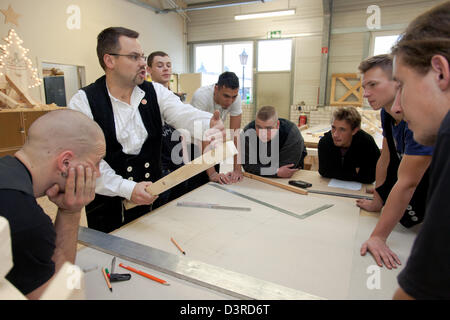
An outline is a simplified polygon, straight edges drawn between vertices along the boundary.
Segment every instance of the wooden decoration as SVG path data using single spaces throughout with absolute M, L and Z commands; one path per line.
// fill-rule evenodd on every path
M 0 98 L 0 107 L 15 108 L 19 105 L 27 107 L 32 107 L 39 106 L 40 102 L 35 101 L 31 96 L 29 90 L 42 84 L 42 80 L 38 76 L 37 69 L 32 67 L 32 62 L 27 56 L 29 50 L 20 45 L 24 42 L 20 39 L 15 31 L 12 28 L 5 39 L 6 45 L 0 45 L 0 90 L 3 94 Z M 6 99 L 5 95 L 10 97 Z
M 21 86 L 19 82 L 12 78 L 11 78 L 7 75 L 5 75 L 5 77 L 10 86 L 13 88 L 20 97 L 26 104 L 34 106 L 38 104 L 38 103 L 34 101 L 34 100 L 25 89 Z
M 147 192 L 152 195 L 158 195 L 165 191 L 202 172 L 210 168 L 224 160 L 233 156 L 238 153 L 233 141 L 228 141 L 221 146 L 215 149 L 209 151 L 200 156 L 164 177 L 146 188 Z M 126 209 L 131 209 L 137 205 L 132 202 L 124 199 L 124 205 Z
M 5 17 L 5 24 L 10 23 L 14 24 L 17 26 L 19 26 L 18 19 L 20 16 L 20 14 L 16 13 L 11 6 L 12 5 L 8 5 L 8 9 L 6 10 L 0 9 L 0 13 L 1 11 Z
M 13 109 L 20 107 L 22 104 L 18 102 L 4 93 L 0 91 L 0 102 L 7 107 Z
M 330 106 L 355 106 L 362 107 L 363 102 L 362 85 L 361 81 L 357 73 L 337 73 L 332 75 L 331 93 L 330 102 Z M 348 89 L 344 95 L 337 100 L 336 99 L 336 87 L 338 83 L 341 83 Z M 357 101 L 350 101 L 346 100 L 352 95 L 357 98 Z M 355 79 L 359 81 L 355 85 L 350 84 L 349 80 L 353 80 Z

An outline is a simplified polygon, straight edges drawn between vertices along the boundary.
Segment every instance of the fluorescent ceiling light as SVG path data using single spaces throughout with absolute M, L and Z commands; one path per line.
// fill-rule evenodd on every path
M 270 12 L 266 12 L 250 14 L 241 15 L 237 15 L 235 16 L 235 20 L 243 20 L 254 19 L 272 17 L 285 16 L 292 15 L 296 14 L 294 9 L 291 10 L 276 11 Z

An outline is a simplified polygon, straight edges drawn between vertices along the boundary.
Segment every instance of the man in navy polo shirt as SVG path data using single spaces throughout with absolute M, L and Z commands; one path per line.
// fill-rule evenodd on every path
M 383 143 L 381 155 L 377 163 L 376 174 L 376 187 L 374 193 L 374 200 L 357 200 L 357 206 L 369 211 L 378 211 L 382 209 L 382 213 L 376 226 L 367 241 L 363 243 L 360 252 L 363 256 L 369 251 L 373 256 L 379 266 L 385 265 L 389 269 L 397 267 L 401 262 L 397 255 L 391 250 L 386 243 L 388 237 L 399 221 L 405 227 L 409 228 L 423 221 L 428 187 L 428 171 L 433 151 L 433 147 L 423 146 L 414 140 L 412 131 L 408 129 L 407 123 L 403 121 L 403 114 L 391 110 L 397 90 L 397 82 L 392 79 L 392 57 L 388 55 L 378 55 L 364 60 L 359 67 L 362 74 L 362 85 L 364 89 L 364 94 L 372 108 L 376 110 L 382 108 L 381 113 L 383 132 Z

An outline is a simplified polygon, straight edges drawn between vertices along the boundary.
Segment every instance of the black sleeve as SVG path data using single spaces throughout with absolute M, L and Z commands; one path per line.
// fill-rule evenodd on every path
M 342 170 L 340 163 L 341 159 L 337 157 L 335 152 L 333 152 L 334 148 L 334 144 L 332 140 L 329 135 L 324 135 L 319 141 L 318 148 L 319 172 L 321 176 L 328 178 L 335 178 L 340 179 Z
M 375 181 L 376 165 L 378 160 L 380 156 L 380 151 L 374 140 L 372 136 L 366 135 L 363 141 L 364 142 L 361 149 L 361 154 L 360 163 L 356 165 L 358 165 L 360 169 L 356 177 L 356 181 L 363 183 L 372 183 Z
M 401 288 L 408 294 L 417 299 L 450 299 L 450 246 L 448 245 L 450 242 L 450 178 L 450 164 L 449 160 L 450 154 L 450 135 L 449 133 L 443 141 L 438 141 L 434 152 L 430 175 L 430 189 L 428 194 L 427 205 L 424 221 L 415 241 L 406 265 L 398 277 L 398 281 Z
M 257 143 L 256 136 L 253 136 L 254 133 L 246 128 L 243 131 L 240 136 L 241 142 L 241 146 L 244 146 L 243 150 L 244 152 L 241 151 L 241 156 L 242 166 L 246 172 L 253 174 L 260 175 L 260 170 L 261 166 L 257 160 L 257 146 L 252 144 Z
M 294 164 L 294 168 L 299 168 L 302 158 L 303 151 L 304 147 L 304 141 L 299 129 L 293 125 L 289 133 L 286 141 L 280 151 L 279 157 L 280 161 L 279 166 L 280 167 L 284 166 L 288 164 Z
M 25 295 L 40 287 L 52 277 L 55 271 L 55 265 L 52 258 L 55 248 L 55 244 L 56 234 L 51 220 L 36 202 L 35 198 L 18 191 L 8 190 L 2 190 L 0 193 L 0 214 L 6 218 L 10 224 L 12 252 L 13 256 L 13 267 L 5 278 L 12 283 L 15 287 Z

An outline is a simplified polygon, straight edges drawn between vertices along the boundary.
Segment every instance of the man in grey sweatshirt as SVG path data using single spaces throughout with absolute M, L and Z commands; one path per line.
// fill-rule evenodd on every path
M 258 111 L 255 121 L 251 122 L 246 126 L 241 134 L 241 146 L 244 146 L 241 155 L 242 165 L 245 171 L 256 175 L 285 178 L 289 178 L 298 170 L 303 168 L 304 163 L 304 159 L 307 154 L 302 135 L 296 125 L 290 121 L 279 117 L 274 107 L 270 106 L 264 106 Z

